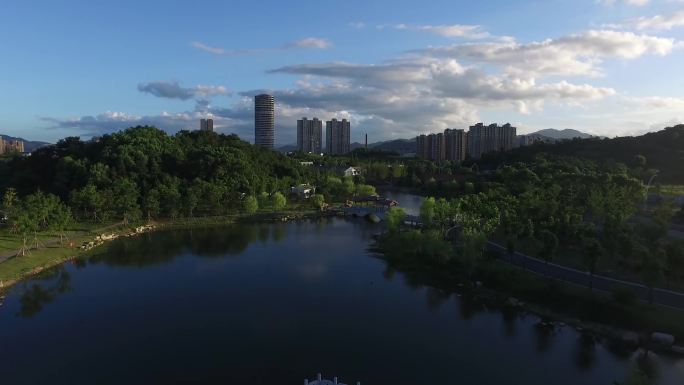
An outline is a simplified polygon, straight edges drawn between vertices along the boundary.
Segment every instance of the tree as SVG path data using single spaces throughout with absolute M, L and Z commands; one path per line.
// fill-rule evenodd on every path
M 604 252 L 602 247 L 599 241 L 595 238 L 591 238 L 586 240 L 585 240 L 582 251 L 582 260 L 584 265 L 590 273 L 590 291 L 593 291 L 593 280 L 596 269 L 599 262 Z
M 433 223 L 435 215 L 435 208 L 436 202 L 433 197 L 428 197 L 422 202 L 420 209 L 420 217 L 422 222 L 424 226 L 429 226 Z
M 57 231 L 60 237 L 60 244 L 63 244 L 64 238 L 66 238 L 65 232 L 72 223 L 73 221 L 73 217 L 70 208 L 60 202 L 52 211 L 50 214 L 50 226 L 56 231 Z
M 93 220 L 100 220 L 99 215 L 103 209 L 105 204 L 104 197 L 94 184 L 89 183 L 81 189 L 72 191 L 71 194 L 71 205 L 82 210 L 86 216 L 92 215 Z
M 648 296 L 649 304 L 653 304 L 653 288 L 664 280 L 663 269 L 663 264 L 665 257 L 665 253 L 663 249 L 658 249 L 653 253 L 644 248 L 641 253 L 642 257 L 641 275 L 644 282 L 647 286 L 649 291 Z
M 151 222 L 152 217 L 159 215 L 160 211 L 160 192 L 156 189 L 149 189 L 145 194 L 142 207 L 146 214 L 148 222 Z
M 360 184 L 356 186 L 356 194 L 357 196 L 361 196 L 363 197 L 376 195 L 376 191 L 374 186 L 364 184 Z
M 262 191 L 258 196 L 258 203 L 259 207 L 263 209 L 263 208 L 270 207 L 271 205 L 271 198 L 268 193 Z
M 134 182 L 129 179 L 125 178 L 117 181 L 113 187 L 113 202 L 114 210 L 122 219 L 125 226 L 132 220 L 139 218 L 140 211 L 140 207 L 138 203 L 139 193 L 137 186 Z
M 310 199 L 313 206 L 315 208 L 322 210 L 325 204 L 325 198 L 323 195 L 319 194 L 314 194 Z
M 286 207 L 287 203 L 286 197 L 281 193 L 279 192 L 275 192 L 272 196 L 272 206 L 274 210 L 278 211 L 283 209 Z
M 540 239 L 542 243 L 541 248 L 539 252 L 539 256 L 545 261 L 545 267 L 546 273 L 548 276 L 548 263 L 552 261 L 555 257 L 559 243 L 557 236 L 552 232 L 548 230 L 543 230 L 540 234 Z
M 395 233 L 399 231 L 404 221 L 406 214 L 403 208 L 393 207 L 388 210 L 386 216 L 386 220 L 388 229 L 391 233 Z
M 251 215 L 257 212 L 257 211 L 259 207 L 257 198 L 252 195 L 249 195 L 244 199 L 243 204 L 243 211 L 248 214 Z

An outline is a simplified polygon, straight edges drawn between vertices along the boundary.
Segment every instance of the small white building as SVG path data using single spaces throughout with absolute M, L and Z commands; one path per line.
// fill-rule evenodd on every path
M 360 175 L 360 174 L 359 170 L 353 167 L 350 167 L 345 170 L 344 171 L 344 176 L 347 177 L 351 177 Z
M 306 199 L 310 197 L 311 195 L 315 194 L 315 187 L 312 186 L 307 184 L 299 184 L 301 185 L 291 187 L 291 193 L 297 195 Z

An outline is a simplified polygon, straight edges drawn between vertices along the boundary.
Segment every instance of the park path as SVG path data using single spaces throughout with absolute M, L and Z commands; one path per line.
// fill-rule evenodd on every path
M 589 287 L 591 278 L 590 274 L 587 272 L 552 263 L 545 264 L 545 261 L 517 252 L 509 255 L 506 248 L 499 244 L 492 242 L 488 242 L 488 247 L 492 250 L 500 252 L 502 256 L 501 259 L 508 263 L 516 265 L 533 272 L 542 275 L 546 275 L 562 281 L 568 282 L 582 286 Z M 648 301 L 649 293 L 648 287 L 639 283 L 617 279 L 600 275 L 594 275 L 593 280 L 593 285 L 594 289 L 610 292 L 616 289 L 627 289 L 631 291 L 641 300 Z M 658 304 L 680 309 L 684 309 L 684 293 L 658 288 L 653 288 L 653 302 Z
M 124 222 L 120 222 L 112 224 L 93 230 L 79 231 L 69 235 L 73 237 L 77 237 L 82 236 L 90 232 L 99 234 L 111 228 L 121 226 Z M 18 255 L 21 249 L 16 249 L 0 253 L 0 263 L 5 262 L 5 261 Z M 60 237 L 53 237 L 55 238 L 50 238 L 40 241 L 40 242 L 44 247 L 48 247 L 56 245 L 60 242 Z M 29 251 L 37 249 L 34 246 L 29 247 Z

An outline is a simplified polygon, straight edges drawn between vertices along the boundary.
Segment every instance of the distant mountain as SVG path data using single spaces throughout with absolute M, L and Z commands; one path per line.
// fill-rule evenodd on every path
M 281 153 L 285 153 L 292 152 L 297 150 L 297 145 L 295 144 L 290 144 L 288 145 L 284 145 L 280 147 L 277 147 L 276 150 Z
M 395 152 L 401 155 L 408 153 L 415 153 L 415 139 L 395 139 L 397 140 L 383 141 L 368 144 L 369 149 L 391 152 Z M 292 152 L 297 150 L 296 144 L 289 144 L 277 148 L 276 150 L 282 153 Z M 364 148 L 365 144 L 357 142 L 352 142 L 350 145 L 350 150 L 352 151 L 359 148 Z
M 5 135 L 0 134 L 1 138 L 6 141 L 19 140 L 24 142 L 24 151 L 27 152 L 31 152 L 36 149 L 50 144 L 50 143 L 38 141 L 29 141 L 25 139 L 17 137 L 13 137 Z
M 544 129 L 527 135 L 536 136 L 544 138 L 548 138 L 558 140 L 567 140 L 576 138 L 585 139 L 593 137 L 592 135 L 577 130 L 571 129 L 565 129 L 561 130 L 550 128 L 548 129 Z
M 374 143 L 369 145 L 369 148 L 382 151 L 393 152 L 403 155 L 416 152 L 416 144 L 415 139 L 398 139 Z

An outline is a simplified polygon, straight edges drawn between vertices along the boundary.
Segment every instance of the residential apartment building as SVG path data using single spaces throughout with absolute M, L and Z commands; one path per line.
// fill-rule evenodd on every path
M 467 153 L 467 143 L 466 134 L 463 129 L 446 129 L 444 133 L 445 155 L 445 159 L 454 162 L 459 162 L 465 160 Z
M 311 120 L 310 120 L 305 117 L 297 121 L 297 145 L 298 151 L 309 153 L 321 154 L 322 150 L 322 121 L 315 117 Z
M 13 152 L 24 153 L 24 142 L 20 140 L 11 140 L 7 141 L 0 137 L 0 155 L 8 154 Z
M 485 126 L 482 122 L 470 127 L 467 136 L 467 152 L 469 157 L 475 159 L 481 158 L 484 154 L 497 151 L 507 151 L 516 147 L 516 128 L 507 123 L 501 127 L 497 124 L 492 124 Z
M 345 154 L 350 152 L 350 122 L 345 119 L 338 121 L 336 118 L 326 122 L 326 152 L 329 154 Z
M 200 130 L 205 131 L 212 131 L 213 133 L 213 119 L 209 118 L 207 119 L 201 119 L 200 122 Z

